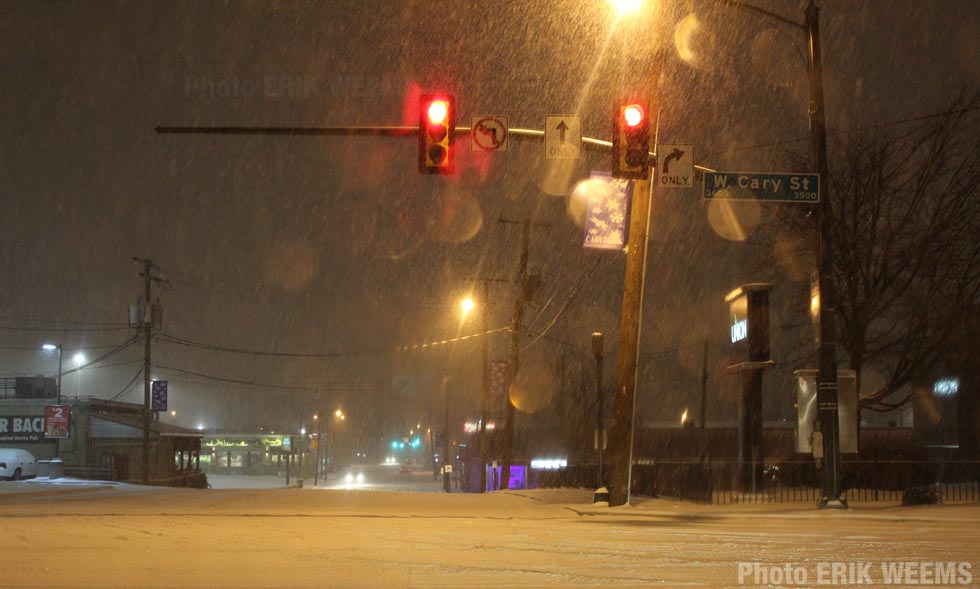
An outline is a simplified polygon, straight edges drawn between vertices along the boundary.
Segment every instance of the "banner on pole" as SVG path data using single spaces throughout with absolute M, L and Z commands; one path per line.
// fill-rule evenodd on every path
M 628 238 L 628 222 L 629 200 L 628 195 L 631 185 L 628 180 L 613 178 L 609 173 L 593 172 L 590 179 L 586 182 L 587 206 L 584 228 L 584 247 L 597 249 L 618 250 L 625 248 Z
M 503 418 L 505 408 L 509 394 L 510 377 L 509 364 L 507 361 L 490 361 L 490 394 L 488 416 L 488 422 L 494 420 L 499 420 Z

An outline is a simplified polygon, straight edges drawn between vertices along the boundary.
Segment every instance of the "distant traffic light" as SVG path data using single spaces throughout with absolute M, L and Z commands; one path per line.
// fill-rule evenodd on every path
M 643 179 L 649 175 L 649 164 L 650 128 L 647 104 L 643 101 L 632 100 L 617 104 L 614 113 L 614 130 L 612 152 L 613 156 L 612 175 L 617 178 Z
M 419 172 L 425 174 L 450 174 L 454 173 L 453 150 L 453 141 L 455 129 L 455 96 L 440 94 L 421 95 L 419 115 Z

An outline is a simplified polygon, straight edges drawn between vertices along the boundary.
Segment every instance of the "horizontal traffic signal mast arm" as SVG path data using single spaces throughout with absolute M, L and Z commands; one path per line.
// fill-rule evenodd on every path
M 221 135 L 309 136 L 354 136 L 377 137 L 418 137 L 418 126 L 335 126 L 301 127 L 224 126 L 156 126 L 155 131 L 159 134 Z M 511 128 L 507 130 L 509 140 L 526 141 L 544 141 L 544 130 Z M 608 152 L 612 147 L 612 142 L 588 137 L 582 137 L 583 149 L 599 152 Z M 471 127 L 456 126 L 455 133 L 456 137 L 470 135 L 472 131 Z M 694 166 L 699 171 L 717 171 L 703 166 Z M 650 152 L 651 161 L 656 161 L 656 153 Z

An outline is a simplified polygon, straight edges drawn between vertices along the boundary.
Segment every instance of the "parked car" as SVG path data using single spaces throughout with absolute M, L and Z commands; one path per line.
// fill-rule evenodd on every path
M 37 476 L 37 464 L 34 455 L 25 450 L 19 449 L 0 449 L 0 478 L 8 480 L 18 480 L 26 478 L 33 478 Z

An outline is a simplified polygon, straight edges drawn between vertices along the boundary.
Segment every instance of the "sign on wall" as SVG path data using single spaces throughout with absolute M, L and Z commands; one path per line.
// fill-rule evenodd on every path
M 50 439 L 55 438 L 70 438 L 70 425 L 71 405 L 56 405 L 45 407 L 45 416 L 44 420 L 45 426 L 44 432 L 46 438 Z
M 36 443 L 44 441 L 44 424 L 45 420 L 44 416 L 25 416 L 0 416 L 0 443 Z

